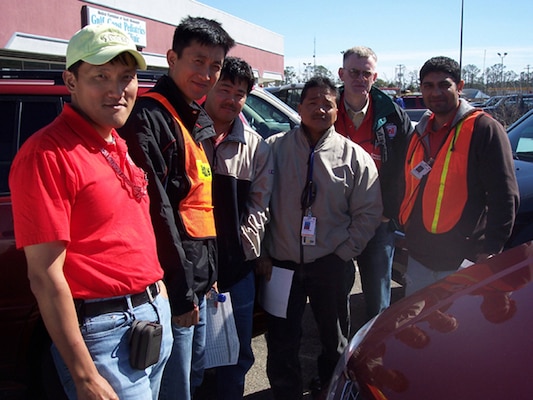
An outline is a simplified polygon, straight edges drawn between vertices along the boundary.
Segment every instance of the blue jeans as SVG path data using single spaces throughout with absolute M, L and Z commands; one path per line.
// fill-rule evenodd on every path
M 125 312 L 108 313 L 86 319 L 80 328 L 85 342 L 98 371 L 109 383 L 115 391 L 120 399 L 137 400 L 154 400 L 158 398 L 163 370 L 172 349 L 171 316 L 169 300 L 160 295 L 155 298 L 154 303 L 146 303 L 133 308 Z M 134 369 L 130 366 L 129 353 L 129 332 L 131 325 L 135 319 L 140 320 L 159 321 L 163 326 L 163 335 L 159 362 L 143 370 Z M 52 353 L 61 382 L 69 399 L 77 399 L 76 388 L 73 380 L 55 345 L 52 345 Z
M 434 283 L 455 272 L 457 270 L 441 271 L 435 271 L 428 268 L 413 258 L 412 257 L 408 257 L 407 269 L 405 275 L 405 295 L 408 296 L 421 289 Z
M 217 400 L 234 400 L 243 398 L 245 379 L 245 375 L 254 363 L 254 357 L 251 345 L 253 317 L 255 293 L 255 274 L 251 271 L 247 276 L 232 286 L 229 290 L 231 298 L 237 333 L 239 338 L 240 348 L 237 365 L 225 366 L 216 368 L 217 384 Z
M 370 319 L 385 309 L 390 305 L 391 291 L 392 266 L 394 254 L 394 246 L 395 236 L 388 222 L 382 222 L 377 229 L 374 235 L 360 255 L 356 258 L 361 278 L 363 295 L 365 299 L 367 318 Z
M 205 296 L 199 297 L 199 324 L 189 327 L 181 327 L 172 322 L 172 329 L 174 337 L 174 343 L 171 355 L 164 370 L 159 399 L 162 400 L 190 400 L 196 388 L 200 386 L 203 380 L 204 372 L 205 358 L 204 354 L 205 348 L 206 328 L 205 330 L 206 312 Z

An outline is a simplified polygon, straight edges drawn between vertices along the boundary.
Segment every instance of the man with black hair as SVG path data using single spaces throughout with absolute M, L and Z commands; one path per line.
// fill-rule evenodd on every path
M 208 94 L 204 105 L 205 109 L 214 122 L 215 136 L 203 142 L 207 154 L 213 168 L 213 197 L 218 249 L 218 290 L 230 293 L 240 349 L 237 364 L 216 368 L 217 388 L 217 400 L 236 400 L 243 398 L 245 375 L 255 361 L 251 346 L 255 290 L 255 277 L 256 263 L 256 259 L 260 256 L 265 227 L 269 219 L 269 204 L 273 180 L 271 151 L 265 140 L 238 117 L 254 84 L 254 78 L 251 66 L 240 58 L 227 57 L 224 62 L 219 80 L 215 86 Z
M 205 337 L 205 296 L 216 279 L 216 236 L 211 193 L 212 172 L 201 142 L 215 135 L 212 121 L 197 103 L 217 83 L 226 53 L 234 45 L 234 41 L 218 22 L 200 17 L 186 17 L 175 29 L 172 47 L 166 54 L 169 67 L 168 74 L 162 77 L 151 91 L 139 98 L 127 123 L 120 132 L 126 139 L 131 150 L 132 158 L 147 171 L 149 179 L 148 191 L 151 199 L 151 215 L 157 241 L 159 259 L 165 272 L 173 318 L 174 347 L 163 376 L 160 399 L 188 400 L 203 380 Z
M 146 174 L 132 162 L 125 142 L 116 132 L 126 121 L 134 105 L 138 87 L 137 68 L 146 69 L 146 62 L 129 36 L 112 24 L 87 25 L 77 32 L 68 42 L 63 79 L 72 99 L 53 122 L 30 137 L 16 155 L 10 173 L 10 177 L 16 244 L 24 249 L 28 265 L 28 276 L 43 320 L 53 342 L 52 353 L 63 388 L 69 399 L 157 399 L 164 367 L 172 346 L 170 306 L 162 279 L 163 273 L 157 255 L 156 242 L 150 220 Z M 153 348 L 158 361 L 145 367 L 131 362 L 129 339 L 134 321 L 147 321 L 161 325 L 161 345 L 158 352 L 157 339 Z
M 511 233 L 519 200 L 519 196 L 510 144 L 504 128 L 488 114 L 470 105 L 459 96 L 464 86 L 459 65 L 456 61 L 447 57 L 435 57 L 427 60 L 420 71 L 421 92 L 425 103 L 430 110 L 420 120 L 410 141 L 404 168 L 405 191 L 400 210 L 400 222 L 404 227 L 409 255 L 406 276 L 406 295 L 410 294 L 454 272 L 465 262 L 482 262 L 493 255 L 501 252 Z
M 303 385 L 299 357 L 303 313 L 308 299 L 320 333 L 321 349 L 317 362 L 323 395 L 338 360 L 348 342 L 350 326 L 349 295 L 355 272 L 352 259 L 361 253 L 380 222 L 382 211 L 381 194 L 377 170 L 374 162 L 363 148 L 335 131 L 334 124 L 337 117 L 337 88 L 329 78 L 315 76 L 304 85 L 298 110 L 303 123 L 290 131 L 269 137 L 267 141 L 271 146 L 274 162 L 274 182 L 270 204 L 271 220 L 267 226 L 264 251 L 259 262 L 267 267 L 277 267 L 293 271 L 285 318 L 269 315 L 267 337 L 268 352 L 267 372 L 275 400 L 302 400 Z

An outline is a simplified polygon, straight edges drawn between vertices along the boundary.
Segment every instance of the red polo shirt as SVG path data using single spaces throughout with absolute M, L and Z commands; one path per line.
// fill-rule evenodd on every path
M 369 104 L 361 125 L 357 129 L 351 118 L 348 110 L 347 110 L 343 95 L 339 102 L 339 108 L 337 121 L 335 123 L 335 127 L 336 131 L 349 138 L 354 142 L 360 145 L 369 154 L 370 154 L 375 163 L 378 170 L 381 168 L 381 148 L 375 144 L 375 135 L 373 131 L 373 120 L 374 118 L 372 102 L 371 98 L 369 96 Z
M 163 272 L 158 262 L 155 239 L 149 213 L 149 199 L 147 194 L 139 198 L 135 196 L 134 187 L 146 189 L 144 172 L 133 164 L 128 154 L 125 142 L 113 131 L 116 144 L 107 144 L 90 124 L 67 104 L 62 113 L 49 125 L 30 137 L 15 157 L 10 175 L 10 183 L 13 207 L 16 243 L 19 248 L 30 245 L 63 240 L 67 246 L 64 274 L 70 286 L 74 298 L 104 298 L 141 292 L 145 287 L 162 278 Z M 117 173 L 101 152 L 100 148 L 105 148 L 124 174 Z

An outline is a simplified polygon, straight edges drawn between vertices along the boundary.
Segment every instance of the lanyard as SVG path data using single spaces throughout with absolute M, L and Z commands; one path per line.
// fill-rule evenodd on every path
M 310 182 L 312 181 L 314 162 L 314 152 L 315 146 L 311 146 L 310 148 L 310 152 L 308 162 L 308 182 Z
M 146 173 L 144 178 L 142 186 L 135 185 L 125 174 L 112 157 L 107 149 L 103 148 L 100 148 L 100 151 L 109 164 L 115 172 L 120 179 L 132 188 L 133 194 L 136 200 L 140 201 L 147 192 L 147 184 Z
M 309 209 L 314 202 L 316 197 L 316 186 L 313 180 L 313 175 L 315 147 L 311 145 L 308 161 L 307 180 L 301 196 L 301 205 L 303 211 Z

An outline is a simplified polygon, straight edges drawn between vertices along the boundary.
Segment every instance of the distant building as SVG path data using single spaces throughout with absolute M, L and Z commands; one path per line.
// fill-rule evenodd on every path
M 160 70 L 167 70 L 166 53 L 171 46 L 173 33 L 176 25 L 186 16 L 199 16 L 217 20 L 237 42 L 236 47 L 230 51 L 230 55 L 241 57 L 251 64 L 258 83 L 280 82 L 283 78 L 284 64 L 284 43 L 283 36 L 219 10 L 192 0 L 153 0 L 143 1 L 121 0 L 19 0 L 10 5 L 4 4 L 0 17 L 0 68 L 51 69 L 64 68 L 66 48 L 69 38 L 84 25 L 105 22 L 110 22 L 118 25 L 129 33 L 146 58 L 149 69 Z

